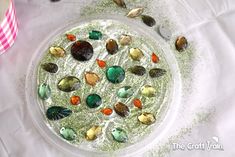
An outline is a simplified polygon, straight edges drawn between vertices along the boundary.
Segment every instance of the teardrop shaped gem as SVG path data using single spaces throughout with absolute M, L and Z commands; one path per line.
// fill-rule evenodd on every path
M 46 115 L 49 120 L 55 120 L 53 121 L 58 120 L 59 120 L 66 117 L 70 116 L 72 113 L 72 111 L 66 108 L 59 106 L 53 106 L 49 108 L 48 107 L 46 114 Z
M 117 42 L 113 39 L 109 39 L 106 43 L 106 48 L 109 54 L 113 55 L 117 53 L 118 51 L 118 46 Z
M 129 35 L 123 34 L 122 36 L 121 34 L 120 40 L 121 41 L 119 41 L 122 46 L 130 45 L 132 41 L 132 37 Z
M 66 53 L 64 49 L 61 47 L 57 46 L 54 46 L 50 47 L 49 51 L 53 56 L 58 57 L 64 57 Z
M 70 103 L 73 105 L 77 105 L 81 103 L 81 98 L 78 96 L 75 95 L 70 98 Z
M 156 24 L 156 23 L 155 19 L 152 17 L 147 15 L 143 15 L 141 16 L 143 23 L 145 23 L 147 26 L 152 27 Z
M 44 100 L 48 99 L 51 95 L 51 90 L 49 85 L 44 83 L 40 85 L 38 89 L 38 94 L 41 99 Z
M 70 41 L 75 41 L 76 40 L 76 36 L 72 34 L 66 34 L 67 39 Z
M 123 68 L 119 66 L 110 66 L 112 67 L 108 67 L 106 71 L 106 76 L 108 80 L 109 81 L 114 84 L 117 84 L 123 82 L 123 81 L 125 78 L 125 72 Z
M 75 131 L 71 128 L 66 127 L 62 127 L 60 130 L 60 135 L 65 139 L 69 141 L 72 141 L 76 139 L 77 135 Z
M 89 32 L 89 39 L 98 40 L 102 39 L 102 33 L 101 32 L 96 30 L 91 30 L 93 31 Z
M 125 4 L 124 0 L 113 0 L 119 7 L 126 8 L 126 4 Z
M 176 39 L 175 46 L 178 51 L 182 51 L 186 49 L 188 47 L 188 43 L 186 38 L 184 36 L 180 36 Z
M 131 86 L 125 86 L 121 88 L 120 88 L 117 93 L 117 96 L 120 98 L 127 98 L 131 97 L 134 93 L 133 88 L 132 90 Z
M 144 54 L 143 54 L 142 50 L 141 50 L 138 48 L 131 48 L 129 52 L 129 56 L 135 61 L 140 61 L 141 59 L 142 57 L 143 59 Z
M 147 85 L 146 85 L 141 89 L 141 93 L 143 96 L 150 97 L 154 97 L 156 92 L 156 89 L 151 86 Z
M 150 113 L 144 112 L 146 113 L 142 113 L 139 117 L 138 115 L 138 120 L 142 123 L 146 125 L 150 125 L 153 124 L 156 120 L 154 115 Z
M 120 102 L 118 102 L 118 103 L 114 105 L 114 109 L 117 114 L 122 117 L 124 117 L 128 116 L 130 111 L 128 107 L 124 104 Z
M 99 83 L 100 79 L 98 75 L 96 73 L 92 72 L 85 72 L 85 77 L 86 83 L 92 86 L 95 86 L 97 83 L 98 81 Z
M 105 108 L 101 110 L 102 113 L 107 116 L 111 115 L 113 112 L 114 111 L 110 108 Z
M 142 66 L 135 66 L 130 68 L 129 67 L 129 71 L 133 74 L 140 76 L 142 76 L 146 73 L 146 69 Z
M 116 128 L 112 130 L 112 135 L 114 140 L 118 142 L 123 143 L 127 142 L 128 138 L 126 131 L 122 130 L 124 129 L 118 128 Z
M 133 100 L 133 102 L 134 106 L 140 109 L 142 109 L 142 104 L 141 100 L 136 98 L 136 99 Z
M 85 138 L 90 141 L 92 141 L 98 138 L 97 137 L 97 136 L 102 133 L 102 128 L 99 126 L 94 126 L 90 128 L 86 133 L 86 134 Z
M 86 103 L 89 108 L 95 108 L 99 107 L 102 103 L 102 101 L 101 97 L 97 94 L 91 94 L 89 95 L 88 95 L 86 99 Z
M 166 74 L 166 70 L 158 68 L 153 68 L 155 69 L 151 69 L 149 72 L 150 77 L 155 78 L 160 77 Z
M 158 63 L 160 60 L 158 56 L 154 53 L 153 52 L 151 58 L 153 63 Z
M 43 69 L 48 72 L 51 73 L 56 73 L 58 70 L 58 66 L 56 64 L 52 63 L 45 63 L 41 65 L 42 69 Z
M 136 9 L 132 9 L 127 15 L 127 17 L 132 18 L 138 17 L 139 16 L 143 13 L 144 9 L 145 8 L 134 8 Z
M 76 90 L 80 88 L 80 80 L 74 76 L 67 76 L 63 78 L 58 82 L 57 86 L 59 90 L 66 92 L 71 92 Z
M 102 60 L 96 59 L 96 61 L 99 67 L 101 68 L 105 68 L 106 66 L 106 62 Z
M 93 53 L 93 48 L 91 44 L 89 42 L 81 40 L 80 40 L 78 41 L 77 41 L 72 45 L 71 50 L 71 54 L 73 57 L 75 59 L 79 61 L 87 61 L 91 59 L 93 55 L 94 51 Z

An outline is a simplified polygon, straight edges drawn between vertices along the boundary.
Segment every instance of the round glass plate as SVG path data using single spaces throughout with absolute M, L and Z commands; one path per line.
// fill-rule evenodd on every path
M 72 22 L 52 33 L 39 47 L 34 56 L 29 67 L 26 82 L 26 96 L 29 111 L 36 127 L 45 138 L 58 148 L 71 155 L 84 156 L 110 156 L 110 154 L 119 156 L 132 155 L 139 153 L 145 152 L 165 136 L 165 132 L 170 128 L 176 114 L 181 95 L 181 78 L 179 72 L 178 65 L 173 53 L 167 43 L 153 31 L 140 23 L 124 17 L 103 15 L 101 16 Z M 90 60 L 85 62 L 76 60 L 70 53 L 71 47 L 75 42 L 67 39 L 66 34 L 74 34 L 78 40 L 88 41 L 93 47 L 94 53 Z M 80 81 L 80 89 L 70 92 L 64 92 L 58 89 L 58 82 L 67 76 L 76 76 Z M 121 66 L 125 71 L 125 79 L 118 84 L 114 84 L 107 80 L 106 71 L 110 66 Z M 71 114 L 67 117 L 57 120 L 49 120 L 46 115 L 47 109 L 53 106 L 60 106 L 71 110 Z M 113 109 L 114 105 L 121 101 L 128 107 L 130 112 L 127 117 L 122 117 L 115 112 L 109 116 L 102 114 L 101 110 L 108 107 Z M 86 98 L 93 93 L 98 93 L 102 99 L 102 104 L 96 108 L 89 108 L 86 104 Z M 48 99 L 42 100 L 38 95 L 38 87 L 44 83 L 49 84 L 52 94 Z M 102 132 L 93 141 L 87 141 L 85 137 L 86 133 L 92 126 L 101 126 Z M 116 128 L 122 128 L 126 132 L 128 139 L 124 142 L 117 142 L 111 132 Z M 118 53 L 111 55 L 106 51 L 106 41 L 113 38 L 118 44 Z M 154 123 L 150 125 L 143 124 L 137 118 L 143 113 L 151 113 L 156 119 Z M 76 132 L 76 137 L 73 141 L 64 139 L 60 129 L 64 127 L 71 128 Z M 130 86 L 134 89 L 130 97 L 126 98 L 121 98 L 117 96 L 117 92 L 121 87 Z M 93 72 L 99 76 L 99 81 L 93 86 L 89 85 L 84 77 L 86 72 Z M 66 53 L 64 57 L 56 57 L 49 53 L 49 49 L 54 46 L 58 46 L 63 48 Z M 50 62 L 57 64 L 59 70 L 52 74 L 42 69 L 42 64 Z M 138 61 L 130 57 L 129 52 L 131 48 L 137 48 L 143 51 L 143 58 Z M 142 76 L 137 76 L 130 72 L 130 68 L 138 65 L 145 67 L 146 73 Z M 131 35 L 133 42 L 129 45 L 125 46 L 121 46 L 119 42 L 120 36 L 126 34 Z M 152 78 L 148 71 L 155 68 L 160 68 L 165 70 L 166 74 L 160 77 Z M 154 96 L 149 97 L 143 94 L 143 88 L 150 86 L 154 88 Z M 74 95 L 79 95 L 81 99 L 81 103 L 75 106 L 70 104 L 70 98 Z M 102 32 L 102 38 L 96 39 L 89 38 L 89 32 L 95 31 L 93 30 Z M 142 100 L 143 108 L 139 109 L 133 105 L 133 98 L 138 98 Z M 158 55 L 160 59 L 160 63 L 153 63 L 151 60 L 153 52 Z M 97 65 L 97 59 L 106 61 L 106 67 L 102 68 Z

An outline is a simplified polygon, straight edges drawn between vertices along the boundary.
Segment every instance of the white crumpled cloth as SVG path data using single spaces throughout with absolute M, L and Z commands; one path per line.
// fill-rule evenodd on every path
M 203 97 L 205 104 L 215 106 L 215 114 L 210 122 L 202 124 L 193 129 L 191 135 L 185 137 L 181 142 L 188 141 L 192 142 L 197 139 L 207 139 L 213 136 L 219 137 L 220 141 L 223 145 L 225 151 L 213 151 L 209 152 L 201 151 L 173 151 L 165 156 L 180 157 L 186 156 L 191 157 L 235 157 L 235 124 L 234 120 L 235 110 L 235 18 L 235 0 L 169 0 L 169 4 L 178 14 L 181 26 L 179 32 L 183 32 L 190 40 L 195 42 L 196 46 L 201 54 L 206 53 L 214 60 L 209 60 L 200 65 L 201 72 L 204 76 L 197 82 L 200 90 L 194 91 L 195 96 L 191 98 L 191 102 L 194 102 L 198 95 L 207 95 L 207 97 Z M 16 11 L 19 23 L 19 33 L 16 41 L 13 47 L 7 52 L 0 56 L 0 157 L 66 157 L 66 154 L 57 149 L 50 144 L 46 142 L 33 125 L 26 106 L 25 95 L 25 79 L 28 66 L 32 56 L 39 45 L 54 29 L 63 25 L 63 21 L 75 20 L 79 15 L 80 7 L 91 0 L 82 1 L 74 0 L 63 0 L 57 3 L 50 3 L 49 0 L 15 0 Z M 208 68 L 211 70 L 207 73 Z M 200 71 L 196 74 L 200 75 Z

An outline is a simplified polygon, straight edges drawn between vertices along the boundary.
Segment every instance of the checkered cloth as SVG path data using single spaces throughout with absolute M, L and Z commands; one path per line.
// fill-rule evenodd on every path
M 6 10 L 5 16 L 1 24 L 0 25 L 0 55 L 5 52 L 8 48 L 12 46 L 16 38 L 18 31 L 18 25 L 16 19 L 14 6 L 12 0 L 10 0 L 10 5 L 7 11 Z

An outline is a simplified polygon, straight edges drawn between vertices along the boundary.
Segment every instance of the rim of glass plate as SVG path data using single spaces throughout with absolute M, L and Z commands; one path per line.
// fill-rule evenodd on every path
M 110 156 L 132 156 L 136 154 L 145 152 L 153 147 L 166 133 L 170 128 L 176 116 L 181 98 L 181 89 L 182 91 L 181 79 L 177 61 L 173 52 L 170 47 L 152 28 L 148 28 L 138 20 L 129 19 L 129 18 L 118 15 L 114 15 L 106 15 L 92 16 L 69 22 L 64 26 L 59 28 L 49 35 L 40 45 L 35 52 L 31 60 L 27 71 L 25 91 L 28 111 L 35 126 L 43 137 L 52 144 L 56 146 L 59 150 L 63 150 L 63 152 L 75 156 L 103 156 L 101 157 Z M 153 41 L 158 41 L 161 45 L 162 49 L 168 65 L 170 68 L 173 80 L 172 86 L 171 97 L 167 110 L 161 122 L 157 127 L 157 129 L 154 127 L 152 132 L 144 138 L 139 142 L 131 145 L 125 148 L 112 152 L 94 151 L 90 151 L 76 147 L 66 142 L 60 138 L 53 132 L 45 122 L 42 112 L 36 99 L 34 99 L 37 94 L 37 82 L 36 84 L 37 68 L 38 64 L 45 52 L 45 47 L 48 48 L 50 42 L 47 41 L 52 41 L 62 33 L 75 27 L 80 25 L 95 20 L 111 20 L 116 21 L 127 26 L 135 28 L 135 32 L 145 35 Z M 31 109 L 34 107 L 36 109 Z

